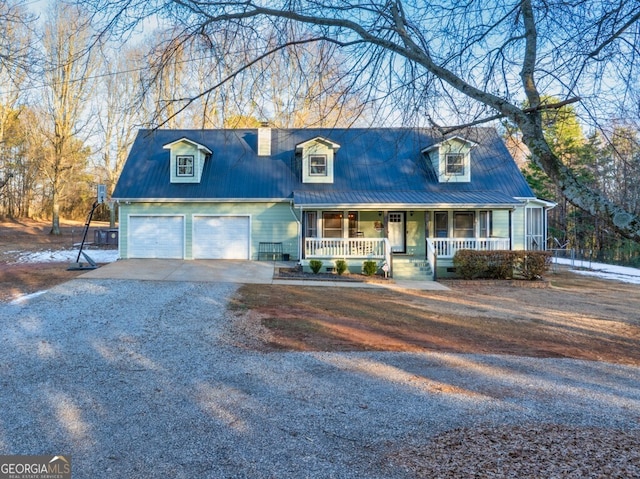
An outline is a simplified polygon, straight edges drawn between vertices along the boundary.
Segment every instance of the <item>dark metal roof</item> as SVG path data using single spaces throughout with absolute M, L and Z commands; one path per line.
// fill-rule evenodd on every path
M 294 196 L 294 203 L 299 206 L 306 207 L 362 207 L 382 205 L 388 205 L 398 207 L 420 207 L 441 208 L 470 206 L 491 208 L 508 207 L 515 206 L 520 203 L 513 198 L 503 193 L 491 191 L 483 192 L 478 191 L 460 192 L 405 191 L 349 191 L 311 192 L 305 191 L 301 192 L 295 191 Z
M 385 202 L 399 204 L 514 204 L 513 198 L 531 198 L 535 197 L 496 131 L 491 128 L 473 128 L 460 135 L 477 144 L 471 151 L 471 183 L 439 183 L 430 163 L 420 151 L 444 140 L 436 130 L 395 128 L 389 129 L 272 129 L 272 156 L 262 157 L 257 156 L 257 129 L 216 130 L 141 130 L 133 145 L 112 197 L 119 200 L 213 200 L 292 199 L 307 204 L 332 199 L 341 203 L 373 204 Z M 341 145 L 335 156 L 334 184 L 303 184 L 300 157 L 296 155 L 296 145 L 316 137 L 323 137 Z M 170 183 L 169 151 L 162 146 L 185 137 L 210 149 L 214 154 L 206 161 L 201 182 L 197 184 Z

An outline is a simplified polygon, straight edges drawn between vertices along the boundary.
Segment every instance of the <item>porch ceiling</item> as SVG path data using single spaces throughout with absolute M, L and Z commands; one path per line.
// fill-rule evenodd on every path
M 368 209 L 436 208 L 440 209 L 453 208 L 510 208 L 518 206 L 521 202 L 501 192 L 487 191 L 441 192 L 417 191 L 294 191 L 294 206 L 305 208 L 359 208 Z

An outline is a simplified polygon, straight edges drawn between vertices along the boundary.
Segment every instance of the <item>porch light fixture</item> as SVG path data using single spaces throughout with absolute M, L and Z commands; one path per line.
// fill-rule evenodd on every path
M 382 216 L 382 211 L 378 211 L 378 216 L 382 217 L 380 216 Z
M 410 211 L 410 216 L 413 216 L 414 215 L 414 211 Z

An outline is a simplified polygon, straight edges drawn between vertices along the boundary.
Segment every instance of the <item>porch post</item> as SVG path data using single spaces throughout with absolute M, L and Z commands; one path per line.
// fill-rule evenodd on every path
M 301 206 L 299 209 L 300 214 L 300 218 L 297 222 L 298 230 L 298 258 L 299 264 L 302 260 L 305 252 L 304 225 L 305 218 L 304 217 L 304 213 Z
M 383 212 L 383 218 L 384 238 L 388 240 L 389 239 L 388 224 L 388 212 L 389 211 L 385 210 Z
M 349 236 L 349 223 L 348 210 L 346 211 L 342 210 L 342 238 L 348 238 Z
M 509 209 L 508 213 L 509 229 L 509 250 L 513 250 L 513 234 L 514 236 L 513 227 L 513 223 L 512 216 L 514 211 L 513 209 Z

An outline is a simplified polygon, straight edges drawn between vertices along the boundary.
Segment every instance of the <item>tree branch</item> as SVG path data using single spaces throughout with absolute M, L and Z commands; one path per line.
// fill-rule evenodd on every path
M 621 27 L 615 32 L 605 41 L 601 44 L 594 50 L 588 54 L 588 58 L 594 58 L 599 55 L 601 51 L 618 38 L 634 23 L 640 20 L 640 11 L 633 16 Z
M 505 115 L 499 114 L 490 116 L 467 123 L 446 128 L 438 125 L 432 121 L 431 122 L 436 129 L 444 136 L 453 132 L 459 130 L 505 118 Z M 530 113 L 536 111 L 542 111 L 562 108 L 564 106 L 580 101 L 581 97 L 574 97 L 560 102 L 549 104 L 541 104 L 535 107 L 528 108 L 521 110 L 525 113 Z
M 279 51 L 289 47 L 290 46 L 306 44 L 331 39 L 322 37 L 308 39 L 288 42 L 281 44 L 269 50 L 250 61 L 246 62 L 242 67 L 236 70 L 209 88 L 203 91 L 197 95 L 186 98 L 174 100 L 177 101 L 187 101 L 181 107 L 156 126 L 159 128 L 165 125 L 171 120 L 187 109 L 190 105 L 199 99 L 209 94 L 213 91 L 262 60 L 270 56 Z

